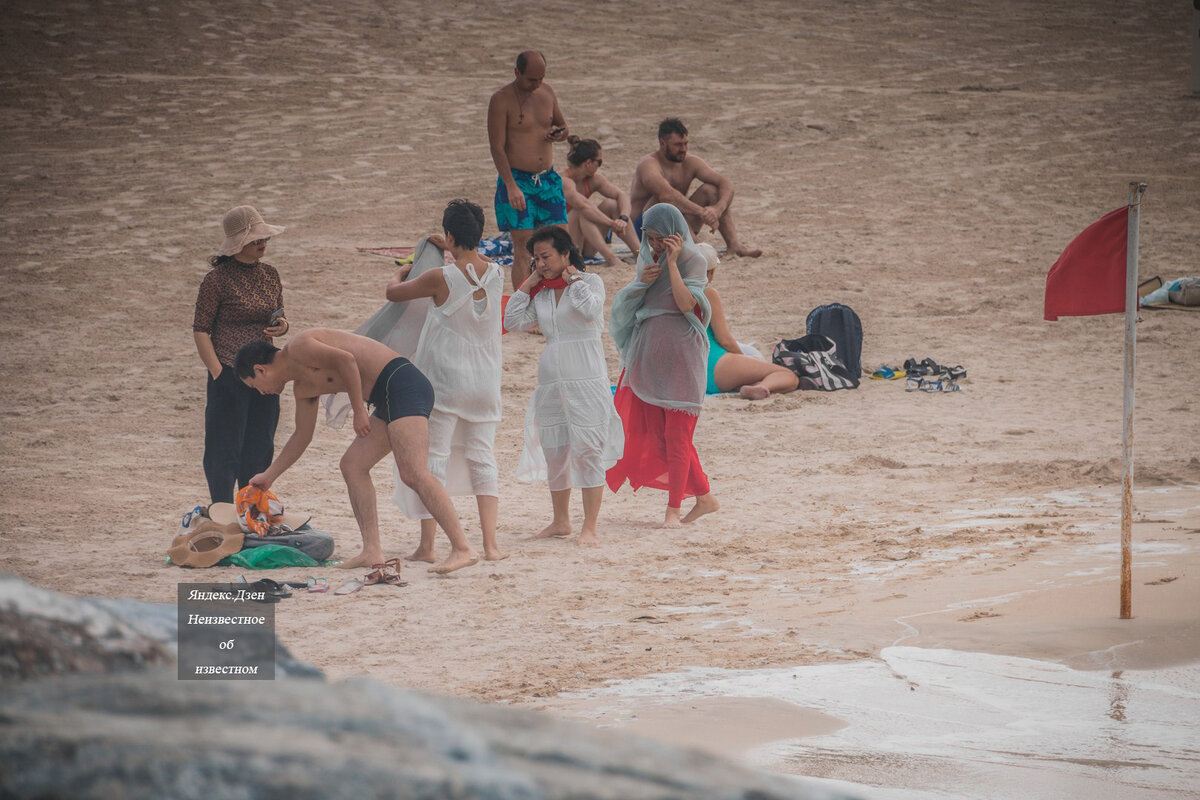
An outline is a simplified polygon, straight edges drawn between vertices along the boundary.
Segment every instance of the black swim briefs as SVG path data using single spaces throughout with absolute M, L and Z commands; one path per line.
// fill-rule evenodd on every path
M 422 416 L 428 418 L 434 403 L 434 391 L 430 382 L 407 358 L 397 357 L 388 363 L 380 373 L 368 399 L 373 407 L 373 415 L 388 423 L 400 418 L 412 416 Z

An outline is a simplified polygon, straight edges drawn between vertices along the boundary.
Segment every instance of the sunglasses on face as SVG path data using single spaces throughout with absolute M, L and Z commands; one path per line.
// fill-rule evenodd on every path
M 602 166 L 603 162 L 602 158 L 595 158 L 591 160 L 593 160 L 598 168 Z
M 256 247 L 264 246 L 271 241 L 271 237 L 255 240 L 249 243 Z

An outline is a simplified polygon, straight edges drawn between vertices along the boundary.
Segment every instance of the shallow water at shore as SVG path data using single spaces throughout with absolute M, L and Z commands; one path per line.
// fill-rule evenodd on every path
M 596 724 L 668 739 L 737 757 L 759 767 L 834 781 L 843 788 L 855 783 L 866 796 L 876 798 L 996 797 L 1055 798 L 1081 796 L 1137 798 L 1193 796 L 1200 779 L 1200 663 L 1152 670 L 1082 671 L 1046 661 L 986 654 L 899 646 L 883 649 L 880 659 L 782 669 L 742 671 L 699 669 L 615 683 L 587 694 L 564 695 L 559 711 L 592 719 Z

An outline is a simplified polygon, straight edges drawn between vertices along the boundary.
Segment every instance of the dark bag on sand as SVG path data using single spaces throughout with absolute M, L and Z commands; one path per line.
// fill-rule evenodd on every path
M 836 344 L 836 356 L 854 380 L 854 385 L 857 386 L 862 373 L 861 366 L 861 355 L 863 334 L 861 322 L 857 314 L 849 307 L 839 303 L 831 303 L 819 306 L 810 312 L 806 321 L 806 334 L 819 334 L 830 338 Z
M 1171 303 L 1188 306 L 1200 306 L 1200 277 L 1186 277 L 1176 281 L 1169 291 L 1168 295 Z
M 775 345 L 771 361 L 786 367 L 798 375 L 799 389 L 829 391 L 858 388 L 859 378 L 850 372 L 837 356 L 836 345 L 828 336 L 810 334 L 798 339 L 784 340 Z
M 243 550 L 268 545 L 280 545 L 296 548 L 318 562 L 325 561 L 331 557 L 335 548 L 335 542 L 332 534 L 314 529 L 306 524 L 297 530 L 262 537 L 246 536 L 243 543 Z

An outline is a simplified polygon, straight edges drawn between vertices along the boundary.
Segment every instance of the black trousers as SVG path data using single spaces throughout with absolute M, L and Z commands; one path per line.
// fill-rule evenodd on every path
M 207 385 L 207 399 L 205 413 L 205 446 L 203 464 L 212 502 L 234 502 L 235 486 L 244 487 L 253 476 L 269 467 L 274 455 L 274 438 L 279 416 L 279 399 L 277 395 L 262 395 L 236 378 L 231 367 L 225 366 L 216 381 L 209 375 Z

